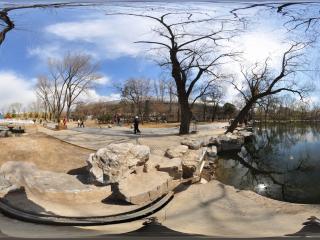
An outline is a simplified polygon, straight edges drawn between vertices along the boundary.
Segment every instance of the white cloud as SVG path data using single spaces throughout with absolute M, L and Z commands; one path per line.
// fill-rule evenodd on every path
M 36 96 L 34 91 L 35 79 L 26 79 L 22 77 L 14 72 L 10 71 L 0 71 L 0 112 L 7 111 L 10 104 L 17 102 L 22 103 L 24 107 L 28 107 L 28 105 L 36 100 Z M 89 93 L 84 93 L 80 96 L 78 100 L 88 102 L 103 101 L 107 101 L 120 100 L 120 94 L 114 93 L 105 96 L 98 94 L 93 88 L 87 92 Z M 105 76 L 100 79 L 98 84 L 107 84 L 109 81 L 109 77 Z
M 0 111 L 6 110 L 9 105 L 15 102 L 21 103 L 25 106 L 36 100 L 36 97 L 33 88 L 33 80 L 23 78 L 15 73 L 10 71 L 0 71 Z
M 97 17 L 99 18 L 68 22 L 64 22 L 50 25 L 45 28 L 46 32 L 68 41 L 83 43 L 85 42 L 94 44 L 97 49 L 97 54 L 102 58 L 115 58 L 123 56 L 136 56 L 144 52 L 145 48 L 140 44 L 135 44 L 134 42 L 146 37 L 152 35 L 150 30 L 154 23 L 154 22 L 144 18 L 116 16 L 109 16 Z
M 91 89 L 86 92 L 87 93 L 82 93 L 79 97 L 78 101 L 89 102 L 107 101 L 109 101 L 120 100 L 120 94 L 116 93 L 112 93 L 108 95 L 102 95 L 98 94 L 96 90 L 92 89 Z
M 61 46 L 58 44 L 51 44 L 47 45 L 44 45 L 40 47 L 30 48 L 27 49 L 29 57 L 30 56 L 36 56 L 40 58 L 42 60 L 46 62 L 50 58 L 56 59 L 61 57 Z
M 95 83 L 101 85 L 106 85 L 110 83 L 110 78 L 106 76 L 104 76 L 100 78 L 96 80 L 95 79 Z

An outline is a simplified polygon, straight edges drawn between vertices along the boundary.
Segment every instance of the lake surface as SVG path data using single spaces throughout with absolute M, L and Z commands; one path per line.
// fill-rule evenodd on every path
M 281 123 L 256 126 L 254 129 L 255 136 L 253 140 L 245 145 L 248 155 L 243 158 L 239 157 L 236 153 L 222 154 L 216 162 L 216 175 L 217 179 L 226 184 L 234 186 L 239 189 L 251 190 L 268 197 L 279 200 L 284 201 L 300 203 L 320 203 L 320 123 L 313 124 L 299 123 Z

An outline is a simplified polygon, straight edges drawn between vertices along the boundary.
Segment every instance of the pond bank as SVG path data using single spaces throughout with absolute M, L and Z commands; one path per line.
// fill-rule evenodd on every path
M 182 186 L 180 190 L 175 195 L 174 199 L 164 208 L 155 215 L 163 225 L 177 231 L 196 234 L 201 234 L 213 236 L 240 237 L 258 237 L 281 236 L 294 233 L 298 231 L 302 228 L 302 223 L 306 221 L 312 215 L 319 216 L 320 212 L 320 206 L 316 205 L 295 204 L 277 201 L 259 195 L 251 191 L 241 191 L 231 186 L 225 185 L 215 179 L 205 184 L 196 184 L 189 186 Z M 17 221 L 0 216 L 1 232 L 10 236 L 23 237 L 57 237 L 61 236 L 66 237 L 93 236 L 105 234 L 122 233 L 134 230 L 141 227 L 143 221 L 139 221 L 123 224 L 107 226 L 91 227 L 63 227 L 39 225 Z M 65 172 L 69 169 L 79 165 L 84 161 L 79 159 L 80 153 L 83 157 L 88 151 L 82 150 L 70 145 L 63 145 L 63 143 L 52 138 L 45 138 L 44 140 L 48 145 L 44 146 L 40 145 L 32 149 L 35 155 L 31 156 L 27 159 L 31 160 L 36 156 L 38 151 L 43 150 L 50 151 L 52 157 L 56 156 L 55 161 L 60 167 L 60 171 Z M 171 146 L 178 145 L 183 138 L 176 136 L 166 136 L 156 143 L 157 137 L 140 138 L 139 141 L 150 144 L 154 153 L 163 154 L 169 143 Z M 51 152 L 52 146 L 57 147 L 63 147 L 72 151 L 80 151 L 71 159 L 78 157 L 77 162 L 67 166 L 63 166 L 58 161 L 63 155 Z M 224 129 L 220 127 L 214 130 L 192 136 L 204 138 L 205 135 L 216 136 L 222 133 Z M 20 139 L 21 141 L 25 138 L 24 144 L 35 143 L 36 139 L 40 139 L 44 138 L 44 134 L 34 133 L 39 134 L 34 141 L 30 141 L 34 135 L 30 134 L 30 140 L 25 136 Z M 37 156 L 38 163 L 43 167 L 48 166 L 44 157 Z M 7 145 L 7 150 L 15 148 L 11 145 Z M 24 147 L 21 151 L 21 156 L 26 149 Z M 52 164 L 49 168 L 53 169 Z M 106 136 L 103 137 L 108 140 Z

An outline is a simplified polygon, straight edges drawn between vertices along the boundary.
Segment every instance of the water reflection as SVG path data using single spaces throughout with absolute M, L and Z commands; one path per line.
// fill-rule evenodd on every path
M 245 146 L 247 151 L 243 151 L 240 155 L 234 154 L 223 155 L 217 160 L 216 167 L 216 177 L 221 181 L 240 189 L 252 190 L 260 194 L 276 199 L 290 202 L 307 203 L 320 203 L 320 176 L 319 172 L 320 164 L 320 124 L 292 123 L 283 123 L 279 124 L 272 124 L 254 127 L 255 138 Z

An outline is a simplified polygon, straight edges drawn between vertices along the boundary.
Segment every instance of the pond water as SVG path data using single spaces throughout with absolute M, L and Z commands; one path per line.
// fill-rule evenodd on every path
M 268 197 L 283 201 L 301 203 L 320 203 L 320 123 L 313 124 L 299 123 L 281 123 L 259 126 L 255 126 L 253 131 L 255 135 L 251 142 L 245 144 L 248 153 L 248 157 L 242 158 L 235 153 L 221 154 L 216 162 L 216 175 L 217 179 L 226 184 L 235 186 L 236 188 L 244 190 L 251 190 Z

